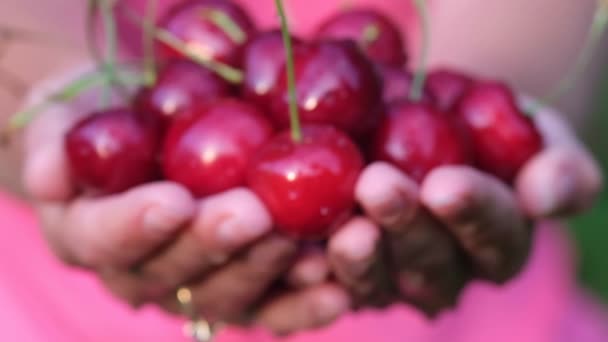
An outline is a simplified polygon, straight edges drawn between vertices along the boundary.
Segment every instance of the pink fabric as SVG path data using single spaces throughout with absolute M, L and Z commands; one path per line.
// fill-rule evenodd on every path
M 608 342 L 608 318 L 604 311 L 577 290 L 573 281 L 572 255 L 565 235 L 553 227 L 542 226 L 538 231 L 535 246 L 529 263 L 522 275 L 503 288 L 479 282 L 468 286 L 457 309 L 446 313 L 435 321 L 429 321 L 411 307 L 399 305 L 385 311 L 370 311 L 349 315 L 327 329 L 286 338 L 287 342 L 361 341 L 396 342 L 410 341 L 431 342 L 447 341 L 458 342 L 516 341 L 527 342 Z M 151 306 L 135 312 L 111 297 L 91 274 L 67 268 L 53 257 L 44 243 L 31 210 L 25 205 L 0 194 L 0 340 L 29 342 L 106 341 L 188 341 L 182 334 L 182 320 L 167 316 Z M 263 331 L 242 331 L 228 329 L 220 337 L 218 342 L 276 341 Z

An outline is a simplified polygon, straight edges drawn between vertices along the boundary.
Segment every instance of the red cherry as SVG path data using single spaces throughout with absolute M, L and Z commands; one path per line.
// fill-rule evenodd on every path
M 271 137 L 273 130 L 270 122 L 256 107 L 235 99 L 223 99 L 213 103 L 196 106 L 188 110 L 173 123 L 166 138 L 163 153 L 163 169 L 167 179 L 183 184 L 187 188 L 196 196 L 202 197 L 223 191 L 238 186 L 244 185 L 247 166 L 251 155 L 266 141 Z
M 318 32 L 318 37 L 327 38 L 350 39 L 358 42 L 363 51 L 374 61 L 381 64 L 399 66 L 403 66 L 406 62 L 405 44 L 398 26 L 382 13 L 371 9 L 354 9 L 352 10 L 343 11 L 332 17 L 322 24 Z
M 382 77 L 384 83 L 383 94 L 383 98 L 385 103 L 402 100 L 407 100 L 410 92 L 413 81 L 413 74 L 401 67 L 386 66 L 378 65 L 378 69 Z M 428 87 L 425 87 L 421 101 L 431 103 L 435 102 L 434 98 Z
M 433 71 L 428 75 L 427 82 L 427 86 L 435 99 L 435 103 L 438 108 L 445 111 L 453 109 L 454 106 L 473 84 L 473 79 L 465 74 L 455 71 L 447 69 L 439 69 Z
M 302 130 L 303 140 L 296 143 L 287 131 L 278 135 L 264 145 L 258 152 L 252 161 L 248 174 L 248 185 L 260 197 L 272 214 L 278 230 L 292 237 L 304 239 L 313 239 L 326 237 L 334 227 L 349 215 L 354 207 L 354 187 L 363 165 L 362 157 L 357 148 L 347 135 L 330 126 L 312 125 L 305 125 Z
M 352 41 L 323 41 L 304 45 L 295 50 L 295 68 L 298 110 L 303 123 L 330 124 L 355 136 L 362 136 L 373 127 L 376 117 L 377 108 L 381 105 L 381 81 L 372 65 Z M 272 100 L 270 106 L 274 120 L 281 127 L 289 127 L 289 100 L 286 71 L 282 70 L 277 87 L 273 92 Z
M 172 8 L 160 22 L 159 26 L 166 29 L 186 44 L 188 48 L 205 58 L 236 66 L 240 64 L 240 49 L 255 32 L 255 28 L 251 19 L 241 7 L 228 0 L 188 0 Z M 230 33 L 211 19 L 214 14 L 223 19 L 227 18 L 237 28 L 235 33 Z M 181 53 L 164 44 L 159 44 L 159 55 L 167 57 L 182 57 Z
M 496 82 L 479 82 L 472 86 L 459 104 L 457 113 L 469 129 L 474 145 L 478 163 L 481 168 L 493 174 L 507 182 L 512 182 L 520 169 L 528 160 L 542 149 L 543 141 L 532 120 L 519 110 L 513 94 L 506 85 Z
M 226 96 L 231 93 L 231 88 L 228 83 L 212 71 L 187 60 L 174 60 L 165 66 L 159 73 L 156 84 L 149 88 L 143 88 L 135 97 L 135 107 L 138 112 L 147 116 L 152 115 L 155 119 L 165 124 L 177 114 L 198 102 L 211 100 Z
M 280 74 L 285 67 L 285 52 L 282 35 L 280 29 L 262 33 L 251 39 L 244 50 L 243 57 L 243 66 L 245 75 L 243 85 L 243 95 L 247 100 L 256 104 L 263 108 L 268 107 L 271 97 L 271 91 L 277 87 L 277 82 Z M 292 44 L 295 48 L 301 43 L 299 39 L 292 37 Z
M 85 188 L 89 188 L 105 193 L 116 193 L 153 180 L 158 176 L 157 157 L 157 150 L 159 143 L 159 138 L 152 126 L 144 124 L 130 109 L 113 109 L 93 114 L 83 120 L 69 131 L 65 138 L 65 147 L 72 174 L 77 184 Z
M 463 164 L 471 164 L 472 158 L 466 141 L 447 115 L 434 109 L 431 105 L 422 103 L 410 103 L 404 101 L 391 103 L 388 107 L 388 114 L 378 129 L 373 148 L 373 159 L 391 162 L 415 180 L 421 182 L 431 170 L 442 165 Z

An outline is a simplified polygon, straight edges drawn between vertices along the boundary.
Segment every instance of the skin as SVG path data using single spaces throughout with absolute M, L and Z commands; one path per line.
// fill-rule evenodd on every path
M 375 162 L 365 169 L 357 184 L 356 197 L 367 216 L 352 218 L 332 236 L 326 253 L 313 250 L 302 254 L 291 242 L 272 234 L 270 216 L 259 200 L 248 189 L 237 189 L 196 201 L 181 187 L 167 181 L 138 187 L 123 194 L 99 198 L 79 196 L 70 180 L 61 138 L 77 119 L 92 109 L 89 94 L 73 104 L 52 106 L 27 128 L 24 146 L 23 178 L 25 186 L 40 214 L 43 230 L 51 246 L 65 262 L 97 272 L 112 293 L 136 306 L 153 301 L 172 312 L 177 311 L 174 295 L 175 286 L 190 284 L 196 306 L 207 316 L 242 324 L 259 323 L 280 334 L 284 334 L 326 325 L 352 308 L 383 305 L 394 302 L 410 302 L 431 314 L 452 304 L 465 283 L 474 276 L 501 283 L 517 274 L 528 252 L 532 228 L 529 222 L 576 213 L 588 207 L 601 187 L 602 180 L 596 163 L 556 113 L 545 110 L 534 116 L 547 141 L 547 148 L 526 165 L 519 176 L 514 190 L 508 189 L 496 179 L 466 167 L 448 167 L 435 170 L 420 187 L 389 164 Z M 35 103 L 81 72 L 83 68 L 65 73 L 33 88 L 26 103 Z M 289 287 L 270 296 L 266 295 L 269 285 L 279 278 L 286 279 Z M 483 67 L 511 75 L 505 66 L 487 64 Z M 573 17 L 586 18 L 582 7 Z M 467 265 L 460 256 L 465 253 L 472 262 Z M 458 65 L 459 57 L 455 52 L 452 65 Z M 337 280 L 328 280 L 330 271 L 336 275 Z M 573 44 L 580 35 L 568 41 Z

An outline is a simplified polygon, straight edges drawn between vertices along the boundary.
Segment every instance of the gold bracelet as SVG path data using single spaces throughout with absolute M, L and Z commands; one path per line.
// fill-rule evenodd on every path
M 193 295 L 191 290 L 187 287 L 181 287 L 176 292 L 176 298 L 183 314 L 187 316 L 190 320 L 184 327 L 184 334 L 189 337 L 190 337 L 196 342 L 211 342 L 216 334 L 219 325 L 212 324 L 208 321 L 202 318 L 199 314 L 193 303 Z

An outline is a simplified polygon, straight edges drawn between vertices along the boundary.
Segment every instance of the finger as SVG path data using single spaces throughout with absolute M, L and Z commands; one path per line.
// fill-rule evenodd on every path
M 277 298 L 266 305 L 262 308 L 256 317 L 256 323 L 269 329 L 277 334 L 282 335 L 304 330 L 319 328 L 329 324 L 349 310 L 350 304 L 350 300 L 346 291 L 341 287 L 332 283 L 327 283 L 299 291 L 286 294 Z
M 366 302 L 372 304 L 381 305 L 385 303 L 390 292 L 389 283 L 386 278 L 386 272 L 380 249 L 381 235 L 380 228 L 368 219 L 360 217 L 350 220 L 335 233 L 330 239 L 328 249 L 330 263 L 337 278 L 349 291 L 358 303 Z
M 167 295 L 173 289 L 168 289 L 160 284 L 144 280 L 136 275 L 126 271 L 111 269 L 105 269 L 98 273 L 101 280 L 105 286 L 113 295 L 127 303 L 134 308 L 139 308 L 146 303 L 160 299 Z
M 520 173 L 516 182 L 517 196 L 527 214 L 532 217 L 542 218 L 576 214 L 590 207 L 597 197 L 602 187 L 602 176 L 598 165 L 588 152 L 579 147 L 555 147 L 548 148 L 529 162 Z
M 330 274 L 330 266 L 326 255 L 322 249 L 319 248 L 307 251 L 297 259 L 287 275 L 287 282 L 289 286 L 296 289 L 300 289 L 320 284 L 326 281 Z
M 139 187 L 120 195 L 97 199 L 86 198 L 78 200 L 60 212 L 53 211 L 54 216 L 46 227 L 46 234 L 51 236 L 50 241 L 56 241 L 58 246 L 71 261 L 80 265 L 93 268 L 108 267 L 127 268 L 156 249 L 174 236 L 186 222 L 190 220 L 194 213 L 194 201 L 186 190 L 176 184 L 165 182 L 160 182 Z
M 397 234 L 389 234 L 386 239 L 392 267 L 391 273 L 393 274 L 399 295 L 408 302 L 412 303 L 427 313 L 432 315 L 447 307 L 455 306 L 460 293 L 470 276 L 470 272 L 467 266 L 462 252 L 456 242 L 440 223 L 425 211 L 420 211 L 418 215 L 409 223 L 406 230 Z
M 194 282 L 189 288 L 192 292 L 193 303 L 199 313 L 207 319 L 229 322 L 238 321 L 247 313 L 252 305 L 259 301 L 271 285 L 291 264 L 296 254 L 297 248 L 294 242 L 278 236 L 269 236 L 252 246 L 240 257 L 232 261 L 220 269 L 204 278 L 198 283 Z M 173 310 L 177 309 L 174 297 L 168 297 L 164 304 Z
M 242 188 L 232 190 L 206 198 L 201 202 L 195 219 L 191 226 L 167 249 L 141 266 L 140 271 L 143 276 L 153 279 L 166 282 L 167 286 L 176 287 L 192 278 L 205 273 L 213 268 L 226 262 L 232 255 L 255 242 L 271 231 L 272 227 L 272 221 L 269 213 L 259 199 L 249 190 Z
M 473 260 L 484 277 L 499 282 L 504 282 L 516 274 L 522 266 L 526 258 L 529 248 L 531 232 L 519 208 L 514 196 L 502 182 L 490 176 L 468 167 L 453 166 L 440 168 L 428 175 L 422 187 L 421 196 L 423 204 L 448 227 Z
M 85 116 L 89 115 L 95 102 L 95 92 L 90 92 L 68 104 L 51 104 L 29 124 L 26 133 L 25 140 L 24 183 L 28 192 L 36 199 L 42 201 L 63 201 L 69 199 L 74 191 L 73 185 L 70 179 L 67 160 L 64 150 L 64 135 L 77 122 Z M 25 102 L 25 108 L 38 105 L 59 91 L 69 83 L 89 71 L 94 70 L 94 64 L 86 63 L 69 71 L 51 78 L 35 87 L 30 93 Z
M 418 205 L 418 188 L 416 184 L 395 167 L 387 163 L 381 162 L 376 162 L 367 167 L 362 173 L 356 186 L 356 197 L 368 216 L 381 226 L 393 231 L 403 229 L 407 224 L 415 215 Z

